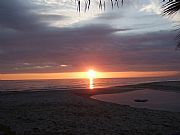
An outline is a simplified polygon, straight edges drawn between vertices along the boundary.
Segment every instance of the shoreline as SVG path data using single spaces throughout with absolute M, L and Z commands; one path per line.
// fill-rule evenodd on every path
M 111 87 L 107 88 L 96 88 L 91 90 L 89 89 L 72 90 L 71 90 L 74 94 L 85 97 L 88 97 L 96 95 L 105 94 L 113 94 L 126 92 L 138 90 L 147 89 L 161 90 L 165 91 L 169 91 L 180 92 L 180 81 L 160 81 L 158 82 L 141 83 L 140 83 L 128 85 L 120 86 Z M 174 85 L 177 84 L 176 86 Z
M 130 107 L 126 105 L 119 105 L 112 103 L 104 102 L 96 100 L 89 98 L 91 95 L 114 92 L 115 93 L 124 92 L 130 90 L 137 90 L 140 88 L 144 89 L 146 84 L 137 84 L 139 85 L 128 86 L 123 86 L 116 88 L 96 89 L 95 88 L 93 92 L 88 90 L 58 90 L 48 91 L 4 92 L 0 92 L 0 134 L 15 135 L 50 135 L 48 134 L 57 135 L 110 135 L 143 135 L 145 134 L 150 135 L 154 135 L 158 134 L 163 135 L 172 135 L 180 132 L 180 113 L 139 108 Z M 180 81 L 177 82 L 172 84 L 176 88 L 172 90 L 178 90 Z M 169 86 L 170 89 L 172 86 L 166 82 L 161 82 L 161 86 L 165 84 Z M 153 82 L 153 84 L 146 86 L 147 87 L 155 87 Z M 177 86 L 174 85 L 177 83 Z

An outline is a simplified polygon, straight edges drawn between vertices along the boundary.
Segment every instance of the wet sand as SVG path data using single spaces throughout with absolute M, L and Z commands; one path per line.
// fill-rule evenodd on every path
M 141 84 L 119 87 L 109 88 L 104 89 L 86 90 L 80 90 L 58 91 L 54 90 L 50 91 L 32 92 L 0 92 L 0 135 L 5 135 L 3 134 L 12 135 L 80 135 L 147 135 L 168 135 L 179 134 L 180 130 L 180 113 L 164 111 L 161 111 L 146 109 L 135 108 L 123 105 L 119 105 L 111 103 L 107 103 L 95 100 L 88 98 L 92 95 L 111 93 L 116 93 L 135 90 L 153 87 L 153 89 L 173 91 L 178 91 L 180 86 L 180 82 L 163 82 L 159 83 L 155 83 Z
M 168 91 L 164 91 L 148 89 L 144 89 L 142 90 L 130 91 L 128 92 L 112 94 L 104 94 L 91 96 L 91 98 L 102 101 L 114 103 L 122 105 L 128 105 L 132 107 L 141 108 L 147 108 L 155 110 L 161 110 L 175 112 L 180 112 L 180 92 Z

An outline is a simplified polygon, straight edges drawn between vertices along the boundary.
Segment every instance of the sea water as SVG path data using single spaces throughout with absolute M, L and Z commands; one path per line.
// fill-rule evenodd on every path
M 60 79 L 58 80 L 25 80 L 7 81 L 0 81 L 0 91 L 22 91 L 27 90 L 31 91 L 42 90 L 60 90 L 79 89 L 89 89 L 90 87 L 89 80 L 87 79 Z M 172 78 L 168 77 L 170 78 L 117 78 L 99 79 L 93 79 L 93 88 L 105 88 L 109 87 L 120 86 L 124 85 L 141 83 L 148 82 L 160 81 L 173 80 L 180 80 L 180 78 Z

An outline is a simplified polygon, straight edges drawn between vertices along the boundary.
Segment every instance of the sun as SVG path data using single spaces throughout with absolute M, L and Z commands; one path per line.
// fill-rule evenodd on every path
M 95 78 L 96 74 L 96 71 L 92 69 L 89 69 L 87 72 L 87 77 L 91 79 Z

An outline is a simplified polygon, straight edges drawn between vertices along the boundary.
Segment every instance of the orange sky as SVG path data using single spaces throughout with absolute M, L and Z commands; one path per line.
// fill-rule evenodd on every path
M 0 80 L 26 80 L 43 79 L 73 79 L 84 78 L 88 78 L 87 73 L 88 72 L 71 72 L 67 73 L 33 73 L 15 74 L 0 74 Z M 156 71 L 154 72 L 96 72 L 96 78 L 127 78 L 144 77 L 163 77 L 174 76 L 178 76 L 180 73 L 180 72 L 176 71 Z

